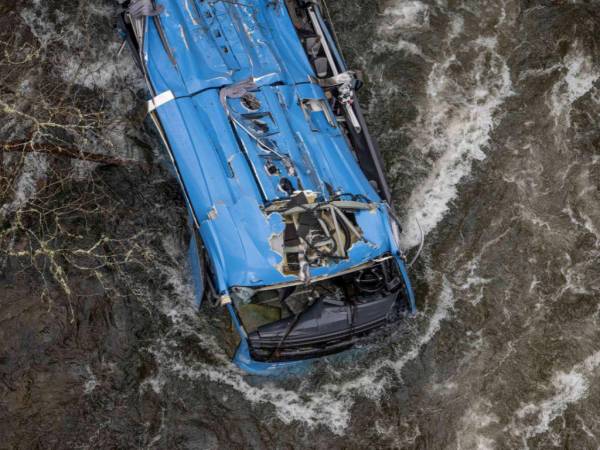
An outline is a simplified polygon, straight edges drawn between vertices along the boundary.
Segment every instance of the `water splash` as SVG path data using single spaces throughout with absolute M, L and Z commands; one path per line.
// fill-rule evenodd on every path
M 430 13 L 430 7 L 421 1 L 413 0 L 397 2 L 383 11 L 383 19 L 378 31 L 393 34 L 397 34 L 403 31 L 412 30 L 421 30 L 429 27 Z
M 162 391 L 170 378 L 174 376 L 195 382 L 206 381 L 228 387 L 239 394 L 247 401 L 255 405 L 268 405 L 274 409 L 277 416 L 283 423 L 299 422 L 311 426 L 324 423 L 333 433 L 341 435 L 349 423 L 352 400 L 348 397 L 322 391 L 298 392 L 280 387 L 274 382 L 268 381 L 262 385 L 254 386 L 248 380 L 246 375 L 231 363 L 222 346 L 210 332 L 210 327 L 205 316 L 198 316 L 195 302 L 193 285 L 184 272 L 177 268 L 169 265 L 162 265 L 161 272 L 168 275 L 168 283 L 173 289 L 173 294 L 159 303 L 159 308 L 171 322 L 166 335 L 154 342 L 148 350 L 153 354 L 158 365 L 158 372 L 143 382 L 141 389 L 150 388 L 158 393 Z M 194 344 L 203 349 L 210 357 L 210 361 L 202 361 L 190 356 L 181 348 L 182 337 L 192 337 Z M 163 245 L 174 262 L 182 259 L 186 253 L 174 242 L 168 239 Z
M 550 383 L 549 390 L 555 391 L 552 395 L 537 402 L 528 403 L 520 407 L 514 414 L 513 420 L 508 429 L 513 435 L 521 437 L 524 446 L 528 448 L 527 441 L 531 438 L 547 432 L 551 429 L 552 423 L 556 418 L 561 417 L 569 406 L 585 398 L 596 371 L 600 365 L 600 352 L 595 352 L 583 361 L 575 366 L 568 372 L 562 371 L 555 372 Z
M 296 422 L 311 427 L 323 424 L 334 434 L 343 435 L 351 420 L 351 407 L 360 396 L 374 400 L 378 400 L 392 380 L 384 374 L 391 369 L 400 377 L 404 366 L 419 355 L 420 351 L 439 331 L 441 324 L 449 315 L 454 301 L 452 289 L 449 282 L 444 277 L 440 298 L 425 330 L 408 350 L 404 350 L 404 344 L 398 344 L 396 350 L 400 357 L 395 361 L 384 358 L 374 361 L 369 369 L 359 371 L 354 378 L 348 378 L 349 372 L 345 373 L 345 381 L 338 383 L 329 383 L 318 387 L 318 383 L 310 381 L 310 376 L 298 387 L 290 389 L 279 386 L 277 380 L 269 381 L 262 380 L 257 384 L 252 383 L 249 377 L 232 364 L 220 344 L 210 332 L 206 318 L 197 314 L 193 296 L 193 288 L 180 271 L 165 266 L 161 271 L 169 274 L 170 283 L 179 294 L 163 300 L 159 307 L 172 321 L 166 336 L 154 342 L 148 350 L 153 354 L 158 364 L 158 372 L 144 382 L 141 389 L 150 388 L 158 393 L 163 390 L 172 376 L 189 380 L 193 382 L 207 381 L 227 387 L 254 405 L 264 405 L 272 408 L 279 420 L 286 424 Z M 180 348 L 181 336 L 194 337 L 193 342 L 210 355 L 211 360 L 206 362 L 188 355 Z M 177 340 L 170 337 L 177 336 Z
M 231 364 L 219 345 L 209 336 L 198 329 L 198 318 L 189 306 L 189 320 L 183 320 L 187 331 L 197 335 L 198 341 L 219 363 L 205 363 L 190 359 L 173 347 L 168 339 L 161 340 L 152 350 L 159 362 L 161 372 L 148 382 L 154 389 L 161 389 L 171 374 L 191 380 L 207 380 L 227 386 L 253 404 L 269 405 L 283 423 L 296 421 L 309 426 L 324 425 L 335 434 L 342 435 L 351 421 L 350 409 L 360 397 L 377 401 L 394 381 L 402 378 L 402 373 L 407 364 L 416 358 L 438 333 L 444 321 L 451 315 L 455 301 L 453 284 L 439 273 L 428 273 L 429 284 L 439 286 L 431 316 L 420 314 L 418 318 L 422 331 L 410 342 L 404 337 L 402 341 L 389 344 L 391 348 L 385 356 L 372 360 L 368 368 L 345 372 L 342 379 L 324 384 L 308 380 L 293 390 L 284 388 L 274 383 L 255 385 Z M 453 50 L 442 63 L 433 65 L 427 87 L 427 99 L 413 128 L 415 145 L 436 159 L 429 176 L 411 196 L 409 217 L 420 217 L 427 231 L 431 231 L 448 209 L 448 204 L 456 196 L 456 186 L 470 170 L 471 161 L 485 158 L 483 148 L 487 145 L 497 109 L 511 92 L 510 76 L 507 65 L 497 51 L 497 40 L 493 37 L 486 36 L 467 43 L 459 51 L 480 53 L 464 80 L 455 79 L 452 72 L 458 57 Z M 394 19 L 391 25 L 382 25 L 381 33 L 397 36 L 394 31 L 402 28 L 421 29 L 428 27 L 429 8 L 421 2 L 402 2 L 389 11 Z M 453 39 L 463 31 L 463 20 L 457 17 L 449 28 L 449 34 Z M 405 50 L 402 46 L 383 48 L 376 43 L 372 51 Z M 415 47 L 411 47 L 412 52 L 420 51 Z M 181 333 L 181 320 L 178 326 Z
M 432 231 L 443 218 L 457 195 L 459 183 L 469 175 L 473 163 L 484 159 L 495 123 L 495 116 L 505 99 L 513 93 L 509 69 L 504 59 L 498 52 L 496 38 L 486 36 L 472 41 L 452 51 L 443 62 L 434 65 L 428 79 L 425 102 L 420 108 L 420 115 L 410 130 L 414 141 L 410 144 L 432 162 L 428 176 L 413 191 L 408 202 L 404 221 L 406 225 L 403 245 L 408 248 L 418 245 L 420 233 L 417 224 L 417 220 L 426 234 Z M 460 79 L 455 75 L 459 61 L 458 53 L 474 51 L 478 54 L 468 72 L 462 73 Z
M 592 90 L 595 84 L 600 77 L 600 69 L 594 61 L 592 57 L 585 52 L 579 42 L 575 42 L 572 49 L 567 54 L 564 58 L 562 63 L 557 66 L 564 72 L 564 76 L 557 81 L 551 91 L 549 105 L 551 112 L 554 117 L 555 127 L 559 138 L 564 135 L 564 131 L 571 127 L 571 112 L 574 103 Z
M 492 424 L 498 423 L 499 419 L 496 415 L 490 412 L 491 406 L 490 402 L 480 399 L 474 403 L 466 412 L 461 419 L 461 428 L 456 432 L 457 446 L 457 450 L 491 450 L 496 448 L 495 442 L 484 434 L 484 430 Z
M 6 217 L 7 215 L 16 211 L 28 203 L 27 202 L 34 198 L 38 190 L 38 183 L 46 179 L 48 167 L 47 159 L 45 155 L 41 154 L 28 153 L 23 155 L 11 155 L 15 158 L 22 158 L 22 165 L 19 173 L 18 180 L 15 184 L 14 191 L 12 194 L 12 201 L 5 203 L 0 206 L 0 217 Z M 5 158 L 8 159 L 7 155 Z

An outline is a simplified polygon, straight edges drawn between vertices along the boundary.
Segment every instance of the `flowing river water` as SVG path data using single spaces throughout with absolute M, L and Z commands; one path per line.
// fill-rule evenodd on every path
M 420 312 L 355 350 L 321 361 L 302 374 L 280 379 L 250 378 L 231 365 L 225 347 L 227 322 L 219 309 L 206 308 L 198 315 L 186 256 L 188 237 L 184 204 L 154 132 L 143 118 L 144 87 L 127 50 L 119 55 L 120 38 L 114 30 L 115 9 L 111 1 L 0 0 L 0 311 L 0 449 L 143 448 L 171 449 L 262 448 L 417 448 L 427 449 L 600 448 L 600 0 L 330 0 L 329 9 L 347 59 L 363 73 L 366 83 L 360 94 L 371 129 L 383 151 L 396 203 L 405 225 L 404 246 L 413 250 L 423 228 L 425 251 L 413 270 Z

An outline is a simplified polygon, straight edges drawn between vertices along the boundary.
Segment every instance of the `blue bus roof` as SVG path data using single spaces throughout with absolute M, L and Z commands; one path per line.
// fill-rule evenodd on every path
M 346 259 L 310 269 L 310 277 L 330 276 L 355 267 L 393 250 L 386 206 L 364 176 L 330 107 L 325 93 L 315 80 L 313 70 L 284 3 L 261 0 L 244 0 L 243 4 L 238 2 L 185 0 L 161 0 L 164 9 L 159 16 L 145 20 L 143 55 L 147 78 L 156 96 L 170 91 L 172 99 L 157 107 L 155 111 L 182 181 L 204 244 L 210 255 L 220 293 L 234 286 L 262 286 L 297 281 L 297 276 L 284 273 L 281 269 L 282 255 L 273 244 L 283 235 L 285 226 L 281 213 L 265 210 L 269 205 L 287 199 L 291 190 L 312 193 L 324 202 L 334 194 L 348 194 L 375 204 L 375 209 L 357 211 L 354 217 L 365 238 L 353 244 Z M 248 82 L 252 95 L 249 103 L 234 92 Z M 281 189 L 283 177 L 290 189 Z M 223 95 L 229 88 L 231 96 Z

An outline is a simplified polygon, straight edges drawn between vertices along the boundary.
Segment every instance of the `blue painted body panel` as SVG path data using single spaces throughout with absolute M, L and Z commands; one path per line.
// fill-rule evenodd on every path
M 264 152 L 248 134 L 238 128 L 236 133 L 219 99 L 219 89 L 253 76 L 259 88 L 255 95 L 262 104 L 258 113 L 265 114 L 269 129 L 269 140 L 280 153 L 289 155 L 296 169 L 296 176 L 288 176 L 295 188 L 317 192 L 325 199 L 329 198 L 325 182 L 337 192 L 357 194 L 379 204 L 381 200 L 360 169 L 339 127 L 331 125 L 322 111 L 305 113 L 299 103 L 307 99 L 320 100 L 328 107 L 322 87 L 310 81 L 313 71 L 282 2 L 275 6 L 266 1 L 247 0 L 255 14 L 250 14 L 247 8 L 224 2 L 178 1 L 161 1 L 165 8 L 159 19 L 176 64 L 172 63 L 157 30 L 157 22 L 147 19 L 143 52 L 149 81 L 157 94 L 171 89 L 177 99 L 160 106 L 156 111 L 177 165 L 199 225 L 201 236 L 215 266 L 218 290 L 225 293 L 231 286 L 259 286 L 294 281 L 297 277 L 281 273 L 276 267 L 283 259 L 268 245 L 272 236 L 283 233 L 284 223 L 277 213 L 266 215 L 260 208 L 267 202 L 286 198 L 287 194 L 278 187 L 279 177 L 269 175 L 264 168 Z M 311 277 L 332 275 L 382 255 L 391 250 L 383 205 L 376 214 L 369 211 L 357 212 L 356 217 L 369 243 L 358 243 L 351 250 L 349 259 L 336 264 L 311 269 Z M 242 121 L 248 112 L 238 99 L 226 99 L 231 110 Z M 273 160 L 280 171 L 286 171 L 281 161 Z M 220 30 L 220 39 L 215 38 L 216 28 Z
M 171 90 L 175 98 L 157 107 L 155 113 L 185 189 L 190 209 L 211 263 L 215 287 L 219 294 L 227 294 L 233 286 L 255 287 L 297 281 L 297 276 L 282 273 L 280 266 L 284 256 L 271 249 L 272 238 L 283 235 L 285 226 L 280 213 L 265 213 L 264 208 L 275 201 L 286 199 L 289 195 L 278 185 L 283 175 L 289 180 L 295 190 L 316 192 L 320 201 L 330 200 L 330 192 L 351 194 L 377 205 L 376 209 L 355 211 L 354 217 L 365 239 L 356 243 L 348 250 L 348 258 L 310 269 L 310 277 L 332 276 L 387 254 L 395 255 L 404 279 L 411 308 L 414 313 L 414 297 L 401 254 L 392 236 L 388 208 L 363 174 L 338 123 L 331 123 L 325 111 L 308 111 L 302 107 L 303 101 L 316 102 L 329 109 L 329 117 L 335 117 L 323 90 L 314 80 L 315 74 L 282 1 L 246 0 L 242 3 L 221 1 L 185 0 L 161 0 L 164 9 L 159 16 L 146 18 L 141 51 L 146 77 L 154 96 Z M 232 306 L 227 305 L 242 339 L 234 360 L 239 366 L 252 373 L 269 373 L 276 368 L 297 366 L 297 363 L 258 363 L 250 357 L 245 333 Z M 261 106 L 251 110 L 237 98 L 220 98 L 221 89 L 252 78 L 256 86 L 253 93 Z M 281 159 L 273 158 L 243 128 L 251 129 L 292 162 L 295 170 L 291 173 Z M 202 272 L 200 260 L 190 255 L 193 271 Z M 266 160 L 278 170 L 276 175 L 266 171 Z M 345 69 L 345 64 L 334 47 L 339 66 Z M 262 128 L 256 129 L 258 116 Z M 195 240 L 190 245 L 195 251 Z
M 160 22 L 177 67 L 173 71 L 173 65 L 164 49 L 154 21 L 149 19 L 145 39 L 148 58 L 146 62 L 152 73 L 152 82 L 159 93 L 170 88 L 177 97 L 194 94 L 203 90 L 220 87 L 253 77 L 263 86 L 279 82 L 290 85 L 307 81 L 313 70 L 307 59 L 285 8 L 281 3 L 277 6 L 268 6 L 268 0 L 250 0 L 242 2 L 246 7 L 227 2 L 214 2 L 194 0 L 160 0 L 165 9 L 160 16 Z

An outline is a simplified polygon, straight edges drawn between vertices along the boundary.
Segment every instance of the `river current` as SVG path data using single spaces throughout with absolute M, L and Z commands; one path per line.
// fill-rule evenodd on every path
M 0 449 L 58 448 L 145 448 L 168 449 L 275 448 L 530 449 L 600 448 L 600 0 L 341 0 L 327 2 L 345 56 L 366 80 L 360 96 L 371 130 L 381 146 L 397 209 L 404 224 L 404 246 L 412 255 L 423 229 L 425 249 L 413 269 L 419 313 L 352 351 L 321 361 L 301 375 L 276 380 L 247 376 L 234 367 L 226 350 L 228 324 L 220 310 L 208 307 L 197 313 L 187 257 L 188 234 L 183 200 L 155 132 L 144 118 L 144 85 L 127 50 L 119 53 L 120 39 L 114 28 L 116 8 L 111 1 L 0 0 L 0 369 Z

